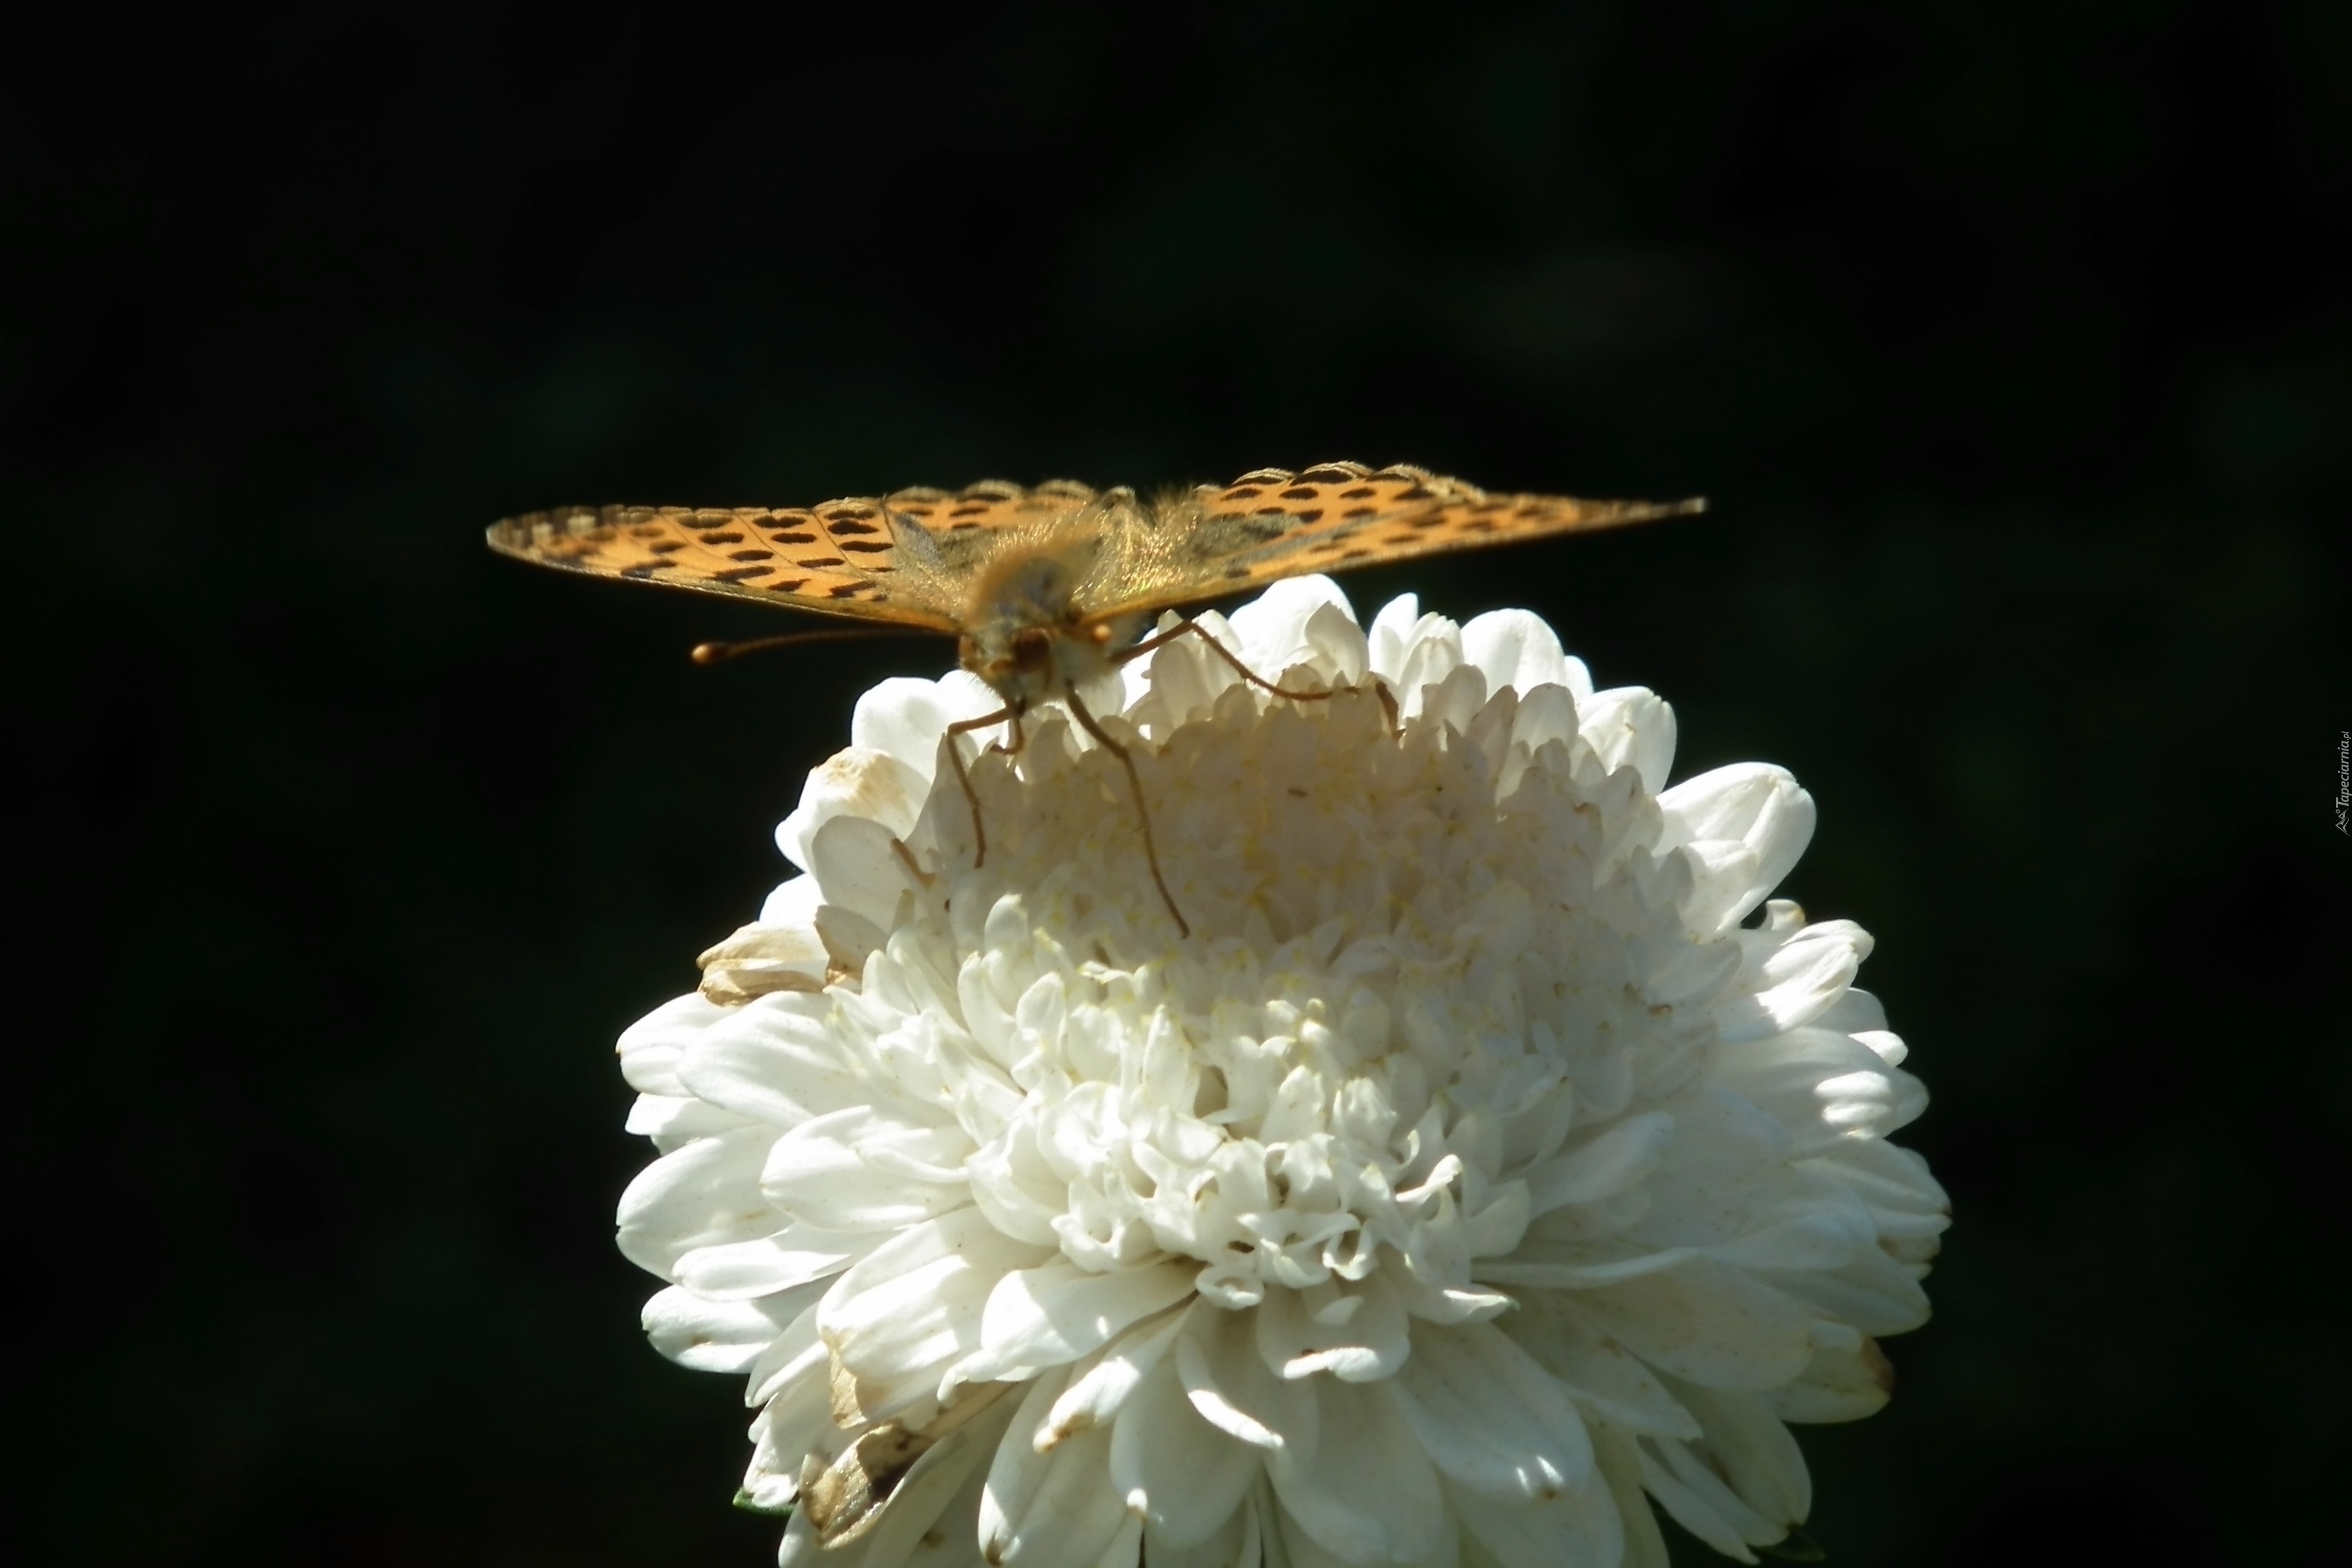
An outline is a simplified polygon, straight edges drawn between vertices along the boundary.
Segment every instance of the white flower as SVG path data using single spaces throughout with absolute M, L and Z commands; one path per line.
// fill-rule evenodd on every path
M 1813 804 L 1780 769 L 1740 764 L 1664 788 L 1675 721 L 1648 690 L 1598 691 L 1539 619 L 1508 611 L 1457 626 L 1399 599 L 1364 632 L 1328 580 L 1302 578 L 1204 627 L 1258 673 L 1337 695 L 1298 702 L 1250 687 L 1195 638 L 1181 638 L 1087 695 L 1137 760 L 1168 884 L 1193 930 L 1181 940 L 1148 870 L 1137 808 L 1116 759 L 1046 710 L 1017 756 L 988 752 L 971 766 L 987 845 L 976 866 L 972 805 L 940 757 L 944 726 L 996 703 L 974 678 L 886 681 L 858 705 L 851 747 L 818 769 L 778 841 L 800 867 L 753 924 L 706 956 L 706 986 L 640 1021 L 619 1044 L 641 1131 L 662 1151 L 621 1202 L 621 1247 L 670 1284 L 646 1310 L 655 1344 L 688 1366 L 748 1374 L 756 1447 L 743 1501 L 792 1513 L 784 1563 L 962 1568 L 1213 1568 L 1665 1563 L 1647 1495 L 1717 1550 L 1746 1562 L 1809 1513 L 1809 1479 L 1784 1422 L 1851 1420 L 1884 1404 L 1891 1374 L 1873 1339 L 1916 1327 L 1946 1201 L 1919 1158 L 1885 1141 L 1925 1102 L 1877 1003 L 1851 984 L 1870 938 L 1766 898 L 1808 842 Z

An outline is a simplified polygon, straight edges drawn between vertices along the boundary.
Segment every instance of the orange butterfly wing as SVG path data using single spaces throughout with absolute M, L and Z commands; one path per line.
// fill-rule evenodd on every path
M 1472 485 L 1402 464 L 1375 470 L 1352 462 L 1330 462 L 1299 472 L 1270 468 L 1253 471 L 1221 488 L 1204 487 L 1161 509 L 1150 542 L 1136 548 L 1136 566 L 1116 588 L 1116 601 L 1085 605 L 1091 617 L 1159 608 L 1299 575 L 1702 511 L 1703 500 L 1660 503 L 1528 494 L 1491 495 Z
M 486 532 L 491 549 L 534 563 L 604 577 L 650 583 L 832 616 L 887 621 L 951 633 L 961 629 L 971 570 L 1005 531 L 1070 512 L 1095 496 L 1088 487 L 1060 480 L 1028 489 L 1000 481 L 982 481 L 955 492 L 922 488 L 898 490 L 884 498 L 846 498 L 803 509 L 709 509 L 615 505 L 559 509 L 501 521 Z M 896 519 L 910 519 L 919 527 L 907 530 Z

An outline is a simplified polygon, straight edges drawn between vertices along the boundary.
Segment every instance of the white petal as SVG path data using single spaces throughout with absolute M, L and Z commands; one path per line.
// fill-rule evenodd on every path
M 783 1228 L 786 1219 L 759 1194 L 756 1173 L 774 1134 L 772 1129 L 757 1126 L 694 1142 L 656 1161 L 631 1182 L 619 1202 L 617 1243 L 625 1257 L 649 1271 L 667 1278 L 677 1258 L 698 1247 L 754 1239 Z
M 990 1470 L 979 1514 L 980 1542 L 987 1562 L 1001 1568 L 1091 1568 L 1130 1519 L 1109 1482 L 1107 1461 L 1111 1434 L 1098 1429 L 1082 1433 L 1044 1453 L 1016 1436 L 999 1445 Z M 1059 1373 L 1038 1379 L 1024 1400 L 1010 1428 L 1015 1435 L 1031 1430 L 1043 1422 L 1066 1378 Z
M 1390 1280 L 1377 1272 L 1357 1285 L 1327 1285 L 1309 1291 L 1278 1288 L 1269 1291 L 1255 1314 L 1262 1358 L 1285 1378 L 1297 1379 L 1326 1371 L 1349 1382 L 1388 1377 L 1405 1363 L 1412 1350 L 1407 1316 Z
M 1297 1519 L 1277 1504 L 1267 1505 L 1279 1527 L 1272 1532 L 1266 1547 L 1266 1568 L 1352 1568 L 1348 1560 L 1328 1550 L 1306 1531 Z
M 1625 1533 L 1622 1568 L 1670 1568 L 1670 1559 L 1661 1530 L 1643 1485 L 1643 1466 L 1640 1448 L 1633 1436 L 1602 1427 L 1596 1435 L 1596 1459 L 1609 1487 Z
M 1620 688 L 1595 693 L 1590 701 L 1580 705 L 1580 731 L 1606 770 L 1630 765 L 1635 770 L 1644 788 L 1654 794 L 1663 788 L 1669 773 L 1675 744 L 1675 722 L 1671 709 L 1648 689 L 1638 688 Z
M 1323 608 L 1334 609 L 1351 626 L 1355 616 L 1343 590 L 1328 576 L 1311 574 L 1276 582 L 1257 599 L 1234 610 L 1228 622 L 1241 645 L 1231 648 L 1264 678 L 1274 680 L 1295 664 L 1321 664 L 1310 626 Z
M 1851 1036 L 1807 1026 L 1721 1055 L 1712 1080 L 1756 1103 L 1795 1133 L 1794 1157 L 1811 1156 L 1853 1139 L 1883 1137 L 1907 1123 L 1925 1109 L 1926 1094 L 1916 1079 L 1886 1065 L 1867 1045 Z
M 1756 1279 L 1769 1281 L 1788 1295 L 1874 1337 L 1906 1332 L 1927 1321 L 1930 1308 L 1916 1278 L 1919 1270 L 1897 1261 L 1878 1247 L 1860 1252 L 1850 1263 L 1837 1270 L 1759 1273 Z M 1714 1383 L 1712 1386 L 1755 1386 Z
M 1317 1406 L 1309 1384 L 1284 1380 L 1269 1369 L 1255 1342 L 1255 1326 L 1248 1312 L 1211 1310 L 1192 1312 L 1175 1344 L 1177 1368 L 1192 1405 L 1206 1422 L 1241 1441 L 1272 1452 L 1311 1455 L 1318 1440 Z
M 949 724 L 1001 709 L 1003 700 L 976 678 L 959 669 L 935 682 L 898 677 L 883 680 L 858 700 L 852 719 L 851 737 L 854 746 L 889 754 L 928 780 L 931 778 L 940 740 Z
M 1534 1500 L 1505 1502 L 1484 1493 L 1465 1494 L 1449 1481 L 1447 1494 L 1463 1526 L 1494 1559 L 1497 1568 L 1618 1568 L 1626 1536 L 1616 1503 L 1605 1481 L 1595 1473 L 1581 1485 Z
M 972 1145 L 961 1128 L 908 1121 L 860 1105 L 814 1118 L 794 1128 L 775 1142 L 761 1170 L 761 1187 L 772 1204 L 808 1226 L 847 1231 L 904 1227 L 971 1203 L 971 1189 L 959 1169 Z
M 1046 1422 L 1034 1432 L 1033 1441 L 1042 1448 L 1051 1447 L 1075 1432 L 1109 1424 L 1146 1377 L 1166 1362 L 1176 1338 L 1187 1323 L 1191 1307 L 1135 1325 L 1076 1377 L 1055 1403 Z
M 783 1328 L 749 1370 L 746 1403 L 757 1406 L 772 1405 L 778 1398 L 800 1398 L 800 1392 L 812 1391 L 824 1410 L 823 1424 L 831 1426 L 831 1355 L 817 1334 L 814 1304 Z M 797 1474 L 798 1456 L 793 1460 Z
M 1225 1530 L 1263 1467 L 1263 1451 L 1210 1426 L 1192 1406 L 1171 1359 L 1161 1361 L 1142 1381 L 1116 1419 L 1109 1455 L 1109 1484 L 1127 1507 L 1143 1519 L 1154 1541 L 1179 1547 L 1196 1545 Z
M 1394 665 L 1378 667 L 1390 677 L 1403 717 L 1409 721 L 1423 712 L 1429 688 L 1446 682 L 1462 664 L 1458 626 L 1444 617 L 1429 614 L 1422 616 L 1407 629 L 1393 654 Z
M 1779 1539 L 1720 1478 L 1706 1468 L 1685 1445 L 1668 1438 L 1643 1443 L 1640 1455 L 1643 1486 L 1676 1521 L 1718 1552 L 1748 1564 L 1759 1562 L 1748 1546 L 1751 1538 L 1760 1544 Z
M 660 1152 L 669 1153 L 693 1139 L 711 1136 L 748 1126 L 750 1120 L 698 1099 L 641 1094 L 635 1100 L 625 1123 L 625 1131 L 654 1139 Z
M 859 1383 L 861 1405 L 873 1419 L 886 1418 L 919 1398 L 937 1393 L 944 1368 L 978 1347 L 982 1311 L 991 1289 L 1004 1273 L 1043 1261 L 1044 1249 L 1005 1238 L 977 1209 L 968 1208 L 906 1229 L 842 1275 L 819 1307 L 819 1330 Z
M 1580 1410 L 1598 1424 L 1642 1435 L 1696 1437 L 1702 1434 L 1698 1424 L 1639 1358 L 1601 1332 L 1577 1308 L 1577 1294 L 1548 1290 L 1529 1292 L 1523 1298 L 1521 1310 L 1498 1325 L 1559 1381 Z
M 976 1554 L 969 1523 L 979 1502 L 989 1462 L 998 1448 L 1016 1401 L 1005 1397 L 973 1421 L 950 1432 L 921 1456 L 889 1497 L 870 1531 L 855 1543 L 866 1552 L 862 1568 L 907 1568 L 915 1563 L 970 1564 Z
M 832 1430 L 825 1378 L 803 1379 L 782 1389 L 776 1396 L 765 1401 L 750 1431 L 755 1450 L 741 1484 L 749 1502 L 766 1511 L 789 1507 L 797 1500 L 803 1461 Z
M 885 932 L 894 923 L 900 897 L 909 890 L 906 867 L 894 847 L 896 837 L 887 826 L 861 816 L 837 816 L 812 830 L 807 845 L 808 868 L 823 889 L 826 904 L 856 914 Z M 817 929 L 824 931 L 821 913 Z
M 1408 594 L 1395 598 L 1381 607 L 1369 626 L 1367 636 L 1372 671 L 1393 681 L 1400 673 L 1413 638 L 1414 629 L 1423 618 L 1416 595 Z
M 1267 1557 L 1260 1534 L 1258 1508 L 1254 1495 L 1231 1513 L 1224 1526 L 1203 1541 L 1182 1546 L 1170 1541 L 1147 1525 L 1144 1533 L 1145 1559 L 1150 1568 L 1285 1568 L 1277 1542 L 1274 1555 Z
M 1874 1341 L 1854 1333 L 1852 1344 L 1817 1344 L 1811 1363 L 1794 1383 L 1756 1395 L 1767 1410 L 1785 1422 L 1822 1423 L 1850 1421 L 1870 1415 L 1885 1406 L 1894 1389 L 1893 1369 Z
M 1087 1271 L 1059 1258 L 1005 1275 L 991 1293 L 983 1311 L 981 1349 L 957 1364 L 949 1376 L 965 1382 L 1025 1378 L 1046 1367 L 1065 1364 L 1102 1346 L 1130 1325 L 1191 1296 L 1196 1268 L 1172 1261 L 1105 1274 Z
M 1517 1345 L 1492 1324 L 1477 1323 L 1450 1329 L 1423 1328 L 1414 1336 L 1413 1353 L 1394 1380 L 1400 1403 L 1424 1447 L 1449 1479 L 1482 1494 L 1517 1502 L 1559 1496 L 1591 1479 L 1591 1449 L 1583 1424 L 1562 1387 Z
M 623 1075 L 631 1087 L 644 1093 L 679 1098 L 688 1093 L 674 1074 L 678 1058 L 699 1040 L 705 1030 L 728 1019 L 731 1010 L 707 1000 L 698 991 L 667 1002 L 623 1032 L 615 1047 Z
M 1531 1251 L 1527 1261 L 1483 1262 L 1478 1268 L 1481 1280 L 1506 1286 L 1521 1286 L 1555 1290 L 1588 1290 L 1663 1272 L 1703 1255 L 1696 1247 L 1675 1247 L 1652 1249 L 1596 1247 L 1571 1250 L 1571 1258 L 1552 1262 Z
M 1950 1215 L 1950 1201 L 1916 1153 L 1875 1139 L 1844 1140 L 1821 1151 L 1806 1163 L 1808 1168 L 1832 1173 L 1869 1206 L 1880 1228 L 1881 1237 L 1931 1237 L 1948 1226 Z
M 656 1352 L 694 1370 L 738 1373 L 747 1370 L 814 1298 L 807 1292 L 787 1292 L 752 1300 L 714 1301 L 673 1286 L 650 1298 L 644 1310 L 641 1324 Z
M 1817 1026 L 1851 1034 L 1883 1032 L 1889 1028 L 1889 1021 L 1883 1004 L 1877 996 L 1864 988 L 1852 986 L 1832 1007 L 1814 1021 Z M 1801 918 L 1795 924 L 1802 925 Z
M 987 1464 L 977 1461 L 992 1456 L 983 1433 L 972 1439 L 977 1457 L 959 1490 L 939 1512 L 937 1525 L 920 1535 L 906 1558 L 903 1568 L 988 1568 L 977 1544 L 975 1522 L 988 1472 Z M 1015 1403 L 1009 1399 L 999 1402 L 1008 1415 Z M 859 1568 L 873 1568 L 870 1563 Z
M 826 997 L 774 993 L 726 1010 L 724 1025 L 706 1030 L 677 1069 L 685 1088 L 700 1098 L 738 1114 L 784 1128 L 845 1105 L 866 1103 L 876 1097 L 873 1088 L 853 1070 L 846 1045 L 828 1026 L 835 1003 Z
M 1753 1395 L 1719 1393 L 1685 1384 L 1675 1387 L 1677 1397 L 1698 1417 L 1706 1430 L 1705 1447 L 1709 1463 L 1747 1505 L 1774 1527 L 1795 1527 L 1811 1511 L 1811 1480 L 1799 1447 L 1785 1426 Z
M 1808 925 L 1772 951 L 1757 971 L 1751 994 L 1728 997 L 1716 1008 L 1721 1037 L 1728 1044 L 1755 1039 L 1812 1022 L 1842 996 L 1873 944 L 1869 935 L 1851 921 L 1836 921 Z
M 1675 1133 L 1675 1117 L 1653 1111 L 1631 1117 L 1526 1172 L 1524 1177 L 1529 1189 L 1531 1213 L 1540 1215 L 1561 1206 L 1596 1203 L 1644 1180 L 1655 1167 Z
M 1818 815 L 1812 799 L 1784 769 L 1762 763 L 1741 763 L 1714 770 L 1669 789 L 1658 799 L 1667 825 L 1662 846 L 1683 845 L 1703 852 L 1712 864 L 1738 868 L 1737 873 L 1702 881 L 1684 907 L 1693 930 L 1708 935 L 1738 924 L 1790 873 L 1811 838 Z M 1734 847 L 1746 853 L 1736 857 L 1722 852 Z
M 1731 1390 L 1758 1390 L 1777 1386 L 1798 1375 L 1811 1358 L 1811 1310 L 1741 1270 L 1705 1259 L 1693 1259 L 1669 1270 L 1582 1293 L 1577 1305 L 1599 1328 L 1652 1364 L 1704 1386 Z
M 821 891 L 814 879 L 803 874 L 792 877 L 773 889 L 763 902 L 760 916 L 761 923 L 772 925 L 810 927 L 822 899 Z
M 1465 658 L 1485 673 L 1490 691 L 1511 688 L 1524 694 L 1544 685 L 1569 687 L 1569 667 L 1556 633 L 1539 617 L 1525 610 L 1500 610 L 1475 616 L 1463 626 L 1461 635 Z
M 812 769 L 799 804 L 776 830 L 777 846 L 795 864 L 814 871 L 810 857 L 814 837 L 824 825 L 841 815 L 867 818 L 883 825 L 893 835 L 902 837 L 911 830 L 930 784 L 929 770 L 885 752 L 854 744 Z
M 1319 1377 L 1303 1384 L 1318 1403 L 1318 1440 L 1310 1458 L 1293 1446 L 1270 1451 L 1266 1464 L 1284 1510 L 1325 1549 L 1356 1565 L 1394 1564 L 1401 1568 L 1439 1568 L 1452 1559 L 1458 1539 L 1437 1484 L 1436 1470 L 1397 1403 L 1391 1382 L 1351 1384 Z
M 671 1269 L 682 1287 L 716 1300 L 745 1300 L 796 1289 L 826 1279 L 869 1253 L 887 1238 L 887 1233 L 845 1234 L 794 1224 L 766 1237 L 749 1241 L 698 1247 L 680 1256 Z

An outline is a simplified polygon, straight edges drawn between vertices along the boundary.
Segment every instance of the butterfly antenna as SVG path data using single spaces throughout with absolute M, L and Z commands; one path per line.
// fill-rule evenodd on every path
M 877 639 L 886 637 L 941 635 L 928 628 L 909 626 L 808 631 L 736 642 L 709 641 L 698 645 L 690 651 L 693 661 L 703 666 L 715 665 L 747 654 L 784 647 L 819 643 Z

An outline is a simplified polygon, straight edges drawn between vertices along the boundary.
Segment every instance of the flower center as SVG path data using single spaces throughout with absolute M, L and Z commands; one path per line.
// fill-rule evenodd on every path
M 1628 982 L 1624 930 L 1653 923 L 1627 888 L 1593 888 L 1592 868 L 1613 822 L 1606 774 L 1575 778 L 1573 700 L 1559 688 L 1487 697 L 1479 672 L 1465 666 L 1411 698 L 1400 735 L 1371 692 L 1307 705 L 1214 684 L 1139 756 L 1171 882 L 1197 926 L 1192 942 L 1173 942 L 1144 868 L 1130 802 L 1111 760 L 1043 725 L 1022 757 L 990 756 L 972 771 L 991 827 L 988 859 L 935 881 L 963 953 L 961 995 L 994 1002 L 968 1022 L 1024 1095 L 971 1163 L 977 1186 L 1015 1233 L 1049 1234 L 1079 1268 L 1104 1273 L 1171 1256 L 1200 1261 L 1199 1292 L 1226 1308 L 1255 1306 L 1275 1288 L 1312 1294 L 1338 1315 L 1374 1275 L 1416 1315 L 1486 1316 L 1507 1303 L 1473 1283 L 1475 1259 L 1509 1252 L 1527 1229 L 1529 1194 L 1507 1171 L 1555 1152 L 1581 1116 L 1613 1115 L 1626 1103 L 1625 1047 L 1666 1027 Z M 964 803 L 935 795 L 916 852 L 951 860 Z

